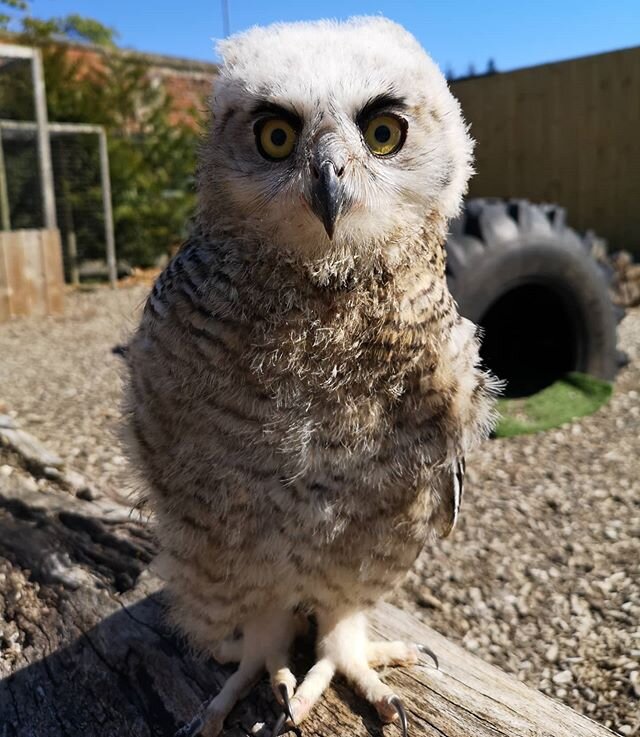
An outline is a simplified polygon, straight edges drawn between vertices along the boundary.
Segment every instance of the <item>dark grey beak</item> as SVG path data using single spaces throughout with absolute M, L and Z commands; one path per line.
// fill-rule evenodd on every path
M 338 167 L 333 161 L 325 159 L 317 168 L 314 164 L 312 170 L 313 180 L 311 195 L 311 206 L 313 211 L 323 224 L 329 238 L 333 238 L 335 223 L 343 208 L 344 202 L 344 191 L 341 179 L 345 167 Z

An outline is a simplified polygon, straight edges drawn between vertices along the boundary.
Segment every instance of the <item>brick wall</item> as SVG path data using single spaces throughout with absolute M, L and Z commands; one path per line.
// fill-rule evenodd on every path
M 149 76 L 153 83 L 163 86 L 173 101 L 172 122 L 194 122 L 192 110 L 204 111 L 218 70 L 216 64 L 168 56 L 135 52 L 118 49 L 112 49 L 82 44 L 62 43 L 71 59 L 82 59 L 88 69 L 102 67 L 106 54 L 115 54 L 141 61 L 149 65 Z M 20 38 L 11 34 L 3 34 L 0 40 L 13 44 L 24 45 Z

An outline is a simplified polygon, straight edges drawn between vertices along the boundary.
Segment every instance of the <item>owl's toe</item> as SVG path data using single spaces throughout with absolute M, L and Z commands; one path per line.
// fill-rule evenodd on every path
M 406 667 L 418 664 L 422 661 L 422 655 L 428 655 L 433 661 L 437 669 L 439 666 L 437 657 L 433 651 L 425 645 L 401 641 L 369 641 L 367 645 L 367 659 L 369 666 L 373 668 L 396 667 Z
M 279 668 L 277 672 L 271 675 L 271 681 L 273 690 L 277 700 L 284 708 L 289 718 L 293 721 L 293 716 L 291 712 L 290 698 L 293 696 L 296 685 L 296 678 L 288 667 Z
M 370 667 L 375 668 L 406 666 L 410 666 L 419 662 L 420 656 L 420 651 L 416 645 L 402 641 L 369 641 L 367 644 L 367 660 Z

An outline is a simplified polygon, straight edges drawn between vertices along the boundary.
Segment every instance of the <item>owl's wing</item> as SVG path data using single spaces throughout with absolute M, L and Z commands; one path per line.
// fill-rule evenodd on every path
M 465 459 L 460 457 L 452 466 L 441 470 L 436 480 L 438 500 L 431 521 L 439 537 L 444 538 L 450 534 L 456 525 L 462 501 L 465 470 Z

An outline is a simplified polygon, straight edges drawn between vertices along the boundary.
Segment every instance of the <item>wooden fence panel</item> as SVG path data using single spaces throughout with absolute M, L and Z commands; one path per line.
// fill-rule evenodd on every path
M 29 315 L 47 315 L 44 268 L 40 235 L 38 231 L 31 230 L 21 232 L 22 240 L 21 244 L 24 257 L 24 281 L 25 299 Z
M 4 241 L 0 235 L 0 322 L 6 322 L 11 316 L 10 291 L 7 265 L 6 252 L 4 245 Z
M 477 174 L 471 183 L 470 196 L 521 197 L 540 202 L 556 202 L 568 209 L 570 223 L 581 230 L 593 229 L 608 239 L 612 248 L 626 248 L 640 253 L 640 80 L 640 47 L 499 74 L 472 78 L 452 83 L 452 91 L 459 98 L 477 144 L 476 155 Z
M 20 230 L 3 234 L 9 291 L 9 303 L 11 316 L 25 316 L 29 314 L 26 290 L 25 267 L 25 256 L 22 244 L 22 238 Z
M 62 260 L 60 238 L 57 230 L 20 230 L 0 232 L 0 321 L 5 321 L 14 317 L 32 315 L 61 314 L 63 310 L 64 278 L 62 267 Z
M 44 275 L 44 289 L 48 315 L 63 314 L 64 306 L 64 270 L 60 234 L 58 230 L 41 230 L 40 234 Z

